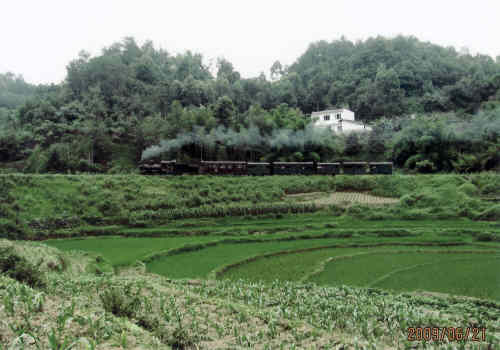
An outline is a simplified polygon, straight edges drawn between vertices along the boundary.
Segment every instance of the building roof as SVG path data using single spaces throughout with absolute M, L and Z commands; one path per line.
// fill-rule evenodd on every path
M 344 108 L 340 108 L 342 109 L 332 109 L 320 111 L 312 112 L 312 115 L 328 113 L 331 113 L 340 112 L 346 111 L 353 112 L 349 110 Z

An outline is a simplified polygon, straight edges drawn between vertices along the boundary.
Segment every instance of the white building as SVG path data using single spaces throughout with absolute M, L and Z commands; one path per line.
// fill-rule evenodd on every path
M 372 129 L 361 122 L 355 121 L 355 115 L 352 111 L 345 109 L 333 109 L 331 110 L 327 110 L 315 112 L 312 113 L 311 116 L 314 126 L 319 127 L 325 127 L 330 129 L 334 132 L 356 132 L 369 131 Z

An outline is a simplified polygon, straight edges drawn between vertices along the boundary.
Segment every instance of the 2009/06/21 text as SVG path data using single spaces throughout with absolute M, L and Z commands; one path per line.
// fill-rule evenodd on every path
M 410 327 L 407 329 L 408 337 L 408 341 L 443 341 L 446 339 L 449 341 L 473 341 L 478 342 L 486 340 L 486 328 L 458 327 Z

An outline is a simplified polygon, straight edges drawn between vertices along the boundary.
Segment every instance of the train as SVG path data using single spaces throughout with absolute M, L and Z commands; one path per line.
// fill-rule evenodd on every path
M 191 174 L 208 175 L 257 176 L 288 175 L 338 175 L 342 174 L 357 175 L 373 174 L 384 175 L 390 175 L 393 171 L 393 162 L 346 162 L 342 161 L 329 163 L 313 162 L 258 162 L 236 161 L 200 161 L 196 163 L 179 163 L 175 160 L 157 162 L 155 163 L 144 163 L 139 166 L 141 174 L 146 175 L 184 175 Z

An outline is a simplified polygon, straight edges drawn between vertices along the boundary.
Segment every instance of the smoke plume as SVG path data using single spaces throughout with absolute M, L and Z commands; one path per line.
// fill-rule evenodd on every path
M 159 145 L 152 146 L 143 151 L 142 156 L 142 160 L 146 160 L 166 152 L 177 150 L 186 145 L 194 144 L 212 147 L 218 144 L 248 150 L 258 150 L 290 148 L 302 150 L 307 146 L 323 146 L 332 142 L 335 136 L 330 130 L 315 128 L 309 124 L 304 130 L 278 129 L 274 130 L 270 135 L 263 135 L 257 126 L 252 125 L 248 128 L 242 128 L 238 131 L 220 126 L 207 132 L 202 128 L 197 128 L 190 132 L 177 135 L 176 139 L 166 140 L 162 140 Z

